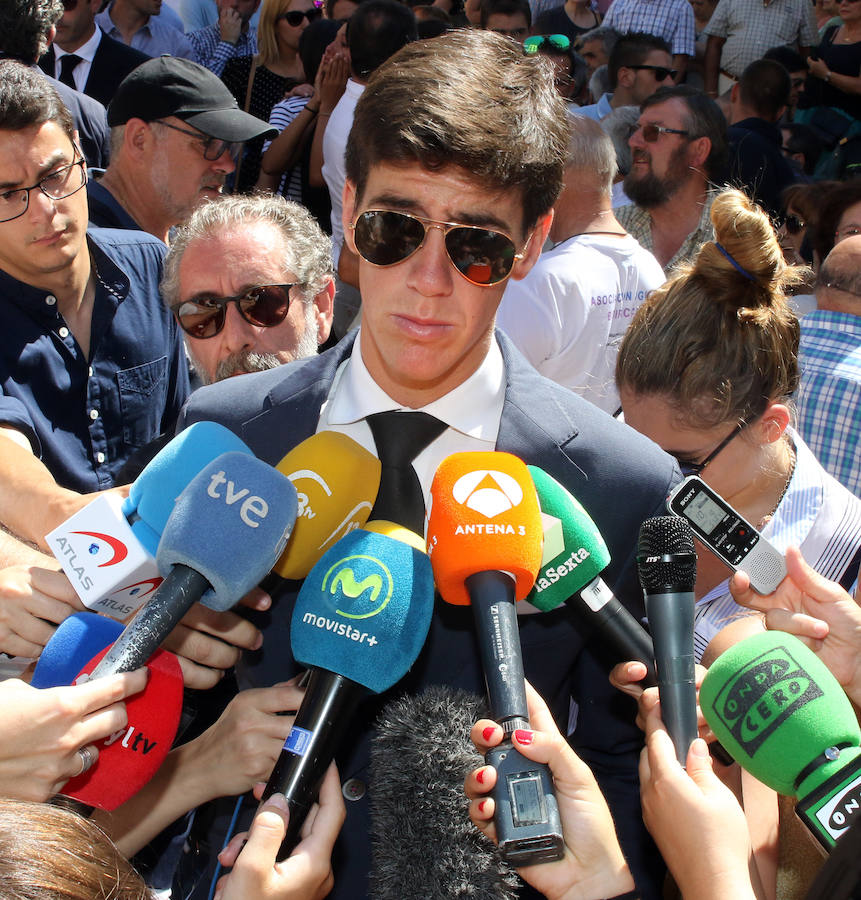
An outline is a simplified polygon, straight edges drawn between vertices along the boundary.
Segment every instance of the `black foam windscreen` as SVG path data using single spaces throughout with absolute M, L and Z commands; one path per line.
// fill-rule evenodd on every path
M 689 524 L 685 519 L 675 516 L 663 516 L 648 519 L 642 523 L 639 534 L 637 561 L 640 581 L 645 592 L 657 594 L 668 590 L 693 590 L 696 579 L 697 558 L 693 541 L 693 534 Z
M 471 823 L 463 785 L 467 773 L 485 762 L 468 738 L 473 722 L 488 715 L 484 699 L 473 694 L 444 686 L 431 686 L 418 696 L 407 695 L 388 703 L 379 717 L 371 750 L 371 817 L 372 863 L 369 894 L 375 900 L 515 900 L 518 881 L 510 867 L 502 861 L 494 844 Z

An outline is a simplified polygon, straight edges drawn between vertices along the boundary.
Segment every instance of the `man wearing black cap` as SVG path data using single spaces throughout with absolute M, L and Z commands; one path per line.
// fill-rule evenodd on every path
M 111 163 L 99 180 L 88 184 L 90 222 L 99 226 L 143 230 L 167 242 L 170 229 L 186 220 L 200 202 L 219 196 L 228 175 L 235 170 L 234 158 L 243 142 L 273 131 L 267 123 L 240 110 L 232 94 L 214 74 L 189 60 L 163 56 L 143 63 L 121 83 L 109 107 L 108 120 L 111 130 Z

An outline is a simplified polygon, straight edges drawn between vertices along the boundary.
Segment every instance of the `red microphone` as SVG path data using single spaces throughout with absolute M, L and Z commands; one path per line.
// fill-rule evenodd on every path
M 515 729 L 530 728 L 515 602 L 526 597 L 534 584 L 542 560 L 543 536 L 540 508 L 534 483 L 524 463 L 513 455 L 497 452 L 453 454 L 442 462 L 433 479 L 428 516 L 428 549 L 438 590 L 447 603 L 472 606 L 491 712 L 509 736 Z M 517 867 L 560 859 L 564 849 L 561 824 L 549 769 L 522 757 L 508 738 L 486 755 L 486 762 L 497 768 L 498 778 L 493 794 L 496 804 L 495 821 L 500 852 L 504 860 Z

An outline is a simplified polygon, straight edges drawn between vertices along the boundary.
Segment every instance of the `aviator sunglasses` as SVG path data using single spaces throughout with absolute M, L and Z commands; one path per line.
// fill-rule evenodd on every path
M 242 318 L 251 325 L 267 328 L 277 326 L 287 317 L 290 301 L 290 290 L 297 283 L 255 286 L 241 295 L 232 297 L 210 297 L 200 296 L 177 304 L 172 309 L 182 329 L 193 338 L 208 339 L 221 333 L 226 321 L 227 303 L 235 303 Z
M 276 20 L 286 20 L 291 27 L 296 27 L 302 24 L 303 19 L 307 19 L 308 24 L 320 18 L 322 14 L 322 8 L 315 6 L 310 9 L 304 11 L 294 10 L 287 11 L 280 14 L 276 17 Z
M 423 246 L 429 228 L 438 228 L 443 232 L 446 251 L 451 263 L 465 279 L 476 285 L 489 286 L 499 283 L 509 276 L 515 261 L 522 258 L 525 252 L 518 253 L 511 237 L 499 231 L 455 223 L 441 222 L 405 213 L 385 210 L 369 210 L 360 214 L 351 226 L 357 250 L 363 259 L 375 266 L 388 267 L 404 261 Z
M 522 45 L 525 55 L 534 55 L 543 49 L 546 46 L 551 49 L 564 52 L 570 50 L 571 44 L 570 40 L 566 35 L 558 34 L 551 34 L 549 35 L 535 35 L 525 38 Z

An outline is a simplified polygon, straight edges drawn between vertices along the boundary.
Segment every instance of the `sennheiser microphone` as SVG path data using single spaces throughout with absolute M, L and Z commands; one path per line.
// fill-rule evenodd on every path
M 542 514 L 545 520 L 544 551 L 541 567 L 527 601 L 542 611 L 550 611 L 565 603 L 573 618 L 588 628 L 613 656 L 613 663 L 635 660 L 645 664 L 648 673 L 640 683 L 643 687 L 656 686 L 653 642 L 643 627 L 615 596 L 600 574 L 609 565 L 610 555 L 605 543 L 593 520 L 579 502 L 558 482 L 540 468 L 527 466 L 537 491 Z
M 700 704 L 707 723 L 733 758 L 748 772 L 781 795 L 798 798 L 796 813 L 825 849 L 829 851 L 861 815 L 861 729 L 851 703 L 836 679 L 821 660 L 795 636 L 778 631 L 768 631 L 743 639 L 720 656 L 710 667 L 700 689 Z
M 276 791 L 285 795 L 289 811 L 287 831 L 278 855 L 279 860 L 288 856 L 298 842 L 303 822 L 316 799 L 326 771 L 348 729 L 357 704 L 370 693 L 382 693 L 402 678 L 416 660 L 426 640 L 433 609 L 433 577 L 430 564 L 417 535 L 406 541 L 362 529 L 347 534 L 320 558 L 305 580 L 296 599 L 291 622 L 291 644 L 294 660 L 310 668 L 310 677 L 300 708 L 262 796 L 263 802 Z
M 559 859 L 564 851 L 560 818 L 549 769 L 520 755 L 508 736 L 517 729 L 530 727 L 515 601 L 524 599 L 532 587 L 542 557 L 542 526 L 537 494 L 524 462 L 505 452 L 457 453 L 444 460 L 437 470 L 432 483 L 427 532 L 428 549 L 439 591 L 445 602 L 472 606 L 492 717 L 502 725 L 506 738 L 500 746 L 489 751 L 485 760 L 496 768 L 499 777 L 493 795 L 496 807 L 494 820 L 501 854 L 511 865 L 522 866 Z
M 231 452 L 218 457 L 191 480 L 177 499 L 164 528 L 156 559 L 164 580 L 153 596 L 121 634 L 90 677 L 94 678 L 132 670 L 142 666 L 196 601 L 221 612 L 230 609 L 267 574 L 285 546 L 296 517 L 297 505 L 296 492 L 289 480 L 264 462 L 241 452 Z
M 467 774 L 484 762 L 470 740 L 471 725 L 487 715 L 485 699 L 459 689 L 434 684 L 418 695 L 406 695 L 390 702 L 378 717 L 371 747 L 371 820 L 372 862 L 369 893 L 373 900 L 446 900 L 467 896 L 472 900 L 513 900 L 518 894 L 518 878 L 500 856 L 495 844 L 471 823 L 463 787 Z
M 690 745 L 698 736 L 696 704 L 695 667 L 693 639 L 696 569 L 697 562 L 691 529 L 686 520 L 674 516 L 652 517 L 642 523 L 639 534 L 637 562 L 640 582 L 644 592 L 646 610 L 655 650 L 655 660 L 662 715 L 675 747 L 677 758 L 684 767 Z

